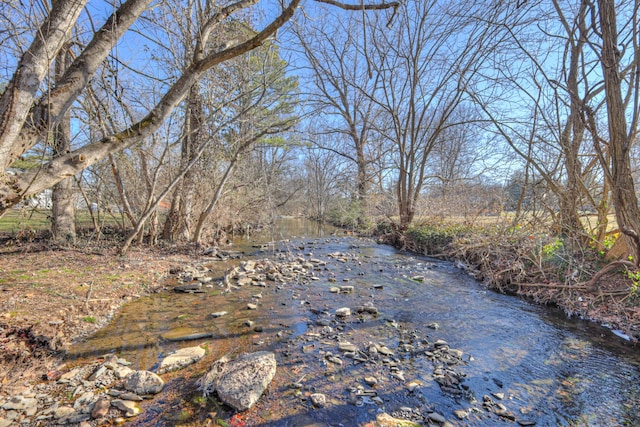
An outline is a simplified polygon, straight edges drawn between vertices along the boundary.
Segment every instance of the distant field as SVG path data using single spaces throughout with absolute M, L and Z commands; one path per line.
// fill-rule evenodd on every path
M 42 209 L 40 210 L 29 209 L 29 210 L 12 209 L 3 216 L 0 220 L 0 233 L 16 233 L 23 230 L 32 230 L 37 231 L 49 229 L 51 224 L 50 219 L 51 211 Z M 92 227 L 93 225 L 91 217 L 87 211 L 81 211 L 76 214 L 76 223 L 79 228 Z M 118 222 L 113 216 L 102 216 L 100 219 L 100 225 L 110 225 L 119 226 Z

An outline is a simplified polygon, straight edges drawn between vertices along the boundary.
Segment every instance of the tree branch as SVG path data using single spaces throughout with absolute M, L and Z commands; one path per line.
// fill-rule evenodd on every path
M 389 3 L 384 3 L 352 5 L 336 1 L 337 0 L 315 0 L 316 2 L 323 3 L 340 8 L 344 10 L 352 11 L 371 10 L 381 10 L 393 8 L 395 9 L 399 7 L 400 3 L 396 1 Z

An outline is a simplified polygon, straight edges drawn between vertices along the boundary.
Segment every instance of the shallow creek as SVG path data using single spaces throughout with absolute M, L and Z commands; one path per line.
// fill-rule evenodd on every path
M 443 415 L 453 426 L 525 425 L 535 422 L 537 426 L 593 426 L 640 425 L 640 352 L 606 328 L 575 319 L 567 319 L 556 310 L 485 290 L 482 285 L 449 263 L 399 252 L 390 247 L 347 236 L 323 235 L 327 230 L 299 228 L 285 236 L 280 234 L 236 241 L 232 249 L 247 252 L 243 259 L 288 259 L 294 257 L 327 261 L 314 269 L 314 280 L 301 280 L 281 284 L 267 283 L 266 287 L 245 286 L 226 292 L 220 283 L 224 273 L 242 260 L 214 261 L 204 256 L 196 263 L 213 278 L 203 294 L 178 294 L 169 290 L 129 303 L 107 327 L 71 350 L 70 356 L 86 360 L 112 352 L 132 362 L 137 369 L 152 369 L 164 355 L 176 349 L 205 343 L 212 361 L 226 354 L 267 350 L 276 352 L 279 368 L 267 393 L 243 418 L 249 426 L 355 426 L 368 424 L 382 411 L 407 419 L 424 420 L 432 411 Z M 462 351 L 461 363 L 452 368 L 463 378 L 457 392 L 433 380 L 438 364 L 424 354 L 439 340 L 445 340 L 450 348 Z M 372 341 L 394 352 L 385 359 L 359 361 L 338 353 L 337 341 L 349 341 L 363 351 Z M 151 408 L 133 422 L 143 425 L 175 425 L 158 413 L 168 398 L 157 397 L 156 413 Z M 193 389 L 196 376 L 209 368 L 203 361 L 185 375 L 172 375 L 173 389 Z M 184 333 L 210 332 L 211 336 L 200 340 L 173 342 L 160 337 L 170 331 Z M 502 417 L 482 407 L 484 395 L 507 408 L 514 418 Z M 317 392 L 327 395 L 327 406 L 315 408 L 306 397 Z M 350 307 L 353 314 L 342 320 L 334 318 L 336 308 Z M 330 293 L 331 286 L 353 286 L 353 292 Z M 313 237 L 293 238 L 257 248 L 261 244 L 293 235 Z M 356 313 L 356 307 L 376 307 L 377 313 Z M 362 382 L 364 377 L 375 377 L 379 383 L 372 387 Z M 211 313 L 225 310 L 228 314 L 218 318 L 207 317 Z M 257 302 L 257 310 L 247 310 L 248 302 Z M 328 325 L 317 325 L 320 318 L 331 319 Z M 459 410 L 465 411 L 464 420 L 453 415 Z M 338 357 L 343 363 L 334 363 L 332 356 Z

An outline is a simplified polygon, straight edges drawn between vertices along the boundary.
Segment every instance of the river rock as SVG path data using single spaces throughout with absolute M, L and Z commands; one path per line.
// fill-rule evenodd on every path
M 124 415 L 129 418 L 136 416 L 140 414 L 140 409 L 135 402 L 126 400 L 116 399 L 111 402 L 111 405 L 126 413 Z
M 357 346 L 351 343 L 344 341 L 346 342 L 340 342 L 338 345 L 338 350 L 341 352 L 356 352 L 357 350 Z
M 211 337 L 213 334 L 210 332 L 194 332 L 194 329 L 189 327 L 179 327 L 170 330 L 160 335 L 165 340 L 173 342 L 194 340 L 206 338 Z
M 340 308 L 335 311 L 335 315 L 338 317 L 347 317 L 351 315 L 351 312 L 350 308 L 346 307 L 342 308 Z
M 200 381 L 200 387 L 205 396 L 215 391 L 223 402 L 239 411 L 247 410 L 255 404 L 274 377 L 276 372 L 276 365 L 275 353 L 262 351 L 243 355 L 233 361 L 223 358 L 213 363 L 209 371 Z
M 127 366 L 118 366 L 113 370 L 115 375 L 117 379 L 123 379 L 127 377 L 133 370 Z
M 366 305 L 368 306 L 359 306 L 356 311 L 361 314 L 362 313 L 366 314 L 377 315 L 378 314 L 378 310 L 376 307 Z
M 181 285 L 175 287 L 172 289 L 176 292 L 189 293 L 198 293 L 203 292 L 201 288 L 202 288 L 202 283 L 198 282 L 196 283 Z
M 373 387 L 374 386 L 378 383 L 378 379 L 376 377 L 370 376 L 364 377 L 364 379 L 365 384 L 366 384 Z
M 2 405 L 2 409 L 9 411 L 10 410 L 16 410 L 23 411 L 33 407 L 37 407 L 37 399 L 33 398 L 26 398 L 22 396 L 14 396 L 6 404 Z
M 321 408 L 326 406 L 326 397 L 324 394 L 320 393 L 314 393 L 310 395 L 310 399 L 313 406 Z
M 220 312 L 215 312 L 208 315 L 207 318 L 213 319 L 214 318 L 218 318 L 223 316 L 229 313 L 226 311 L 218 311 Z
M 205 350 L 201 347 L 198 346 L 194 347 L 182 348 L 164 358 L 156 372 L 160 374 L 181 369 L 200 360 L 205 354 Z
M 64 419 L 66 419 L 76 414 L 76 410 L 71 407 L 67 406 L 61 406 L 56 409 L 54 413 L 54 418 L 59 420 Z
M 437 423 L 443 424 L 446 422 L 446 418 L 442 415 L 438 413 L 434 412 L 429 414 L 428 413 L 428 418 L 432 421 L 436 422 Z
M 454 410 L 453 413 L 458 419 L 462 420 L 467 418 L 469 414 L 466 410 L 460 409 L 456 409 L 458 410 Z
M 94 419 L 102 418 L 106 416 L 108 412 L 111 405 L 110 400 L 106 397 L 100 397 L 95 404 L 92 409 L 91 416 Z
M 382 413 L 377 415 L 376 420 L 375 427 L 423 427 L 422 424 L 417 423 L 412 421 L 399 419 L 400 418 L 395 418 L 390 415 L 386 413 Z
M 156 394 L 163 390 L 164 382 L 157 374 L 147 371 L 134 371 L 127 376 L 125 384 L 126 389 L 140 395 Z

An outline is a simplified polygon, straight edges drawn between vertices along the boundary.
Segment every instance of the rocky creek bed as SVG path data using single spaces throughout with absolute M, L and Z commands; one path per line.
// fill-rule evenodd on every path
M 76 357 L 44 375 L 41 381 L 4 387 L 0 399 L 0 427 L 65 425 L 85 427 L 126 423 L 130 425 L 333 426 L 364 426 L 623 425 L 640 421 L 632 409 L 639 402 L 637 357 L 620 358 L 611 350 L 602 350 L 587 337 L 558 331 L 535 309 L 516 299 L 492 294 L 447 263 L 409 257 L 367 241 L 355 239 L 324 239 L 282 243 L 267 256 L 234 260 L 221 276 L 217 265 L 223 257 L 216 251 L 207 252 L 207 258 L 173 267 L 162 298 L 178 310 L 164 316 L 175 321 L 156 330 L 145 324 L 140 325 L 141 343 L 102 343 L 100 333 L 68 352 Z M 148 300 L 131 303 L 129 317 L 116 318 L 105 334 L 133 328 L 136 321 L 148 315 L 144 310 L 158 310 Z M 492 313 L 471 305 L 477 300 L 494 307 Z M 448 285 L 451 280 L 468 283 L 462 288 Z M 615 372 L 593 372 L 595 364 Z M 144 350 L 152 356 L 140 356 Z

